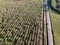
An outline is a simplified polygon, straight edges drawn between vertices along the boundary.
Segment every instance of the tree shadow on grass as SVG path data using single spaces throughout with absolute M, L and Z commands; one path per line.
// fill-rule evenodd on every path
M 60 11 L 56 9 L 52 6 L 52 4 L 51 0 L 49 0 L 48 3 L 48 5 L 53 12 L 55 12 L 55 13 L 60 15 Z

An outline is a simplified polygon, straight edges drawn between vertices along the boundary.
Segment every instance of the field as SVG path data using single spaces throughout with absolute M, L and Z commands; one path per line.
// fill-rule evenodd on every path
M 41 2 L 38 0 L 23 0 L 25 1 L 19 0 L 21 1 L 17 0 L 0 0 L 0 45 L 36 45 L 34 44 L 39 45 L 40 45 L 41 33 L 41 13 L 42 9 L 41 11 L 42 6 L 41 8 Z
M 52 13 L 51 11 L 51 16 L 50 14 L 51 18 L 52 24 L 54 36 L 55 45 L 60 45 L 60 31 L 59 33 L 60 27 L 60 15 L 58 14 Z
M 52 25 L 54 36 L 55 45 L 60 45 L 60 30 L 59 32 L 60 28 L 60 14 L 55 13 L 57 12 L 52 12 L 50 9 L 50 14 Z M 52 3 L 55 7 L 55 1 L 51 0 L 53 1 Z

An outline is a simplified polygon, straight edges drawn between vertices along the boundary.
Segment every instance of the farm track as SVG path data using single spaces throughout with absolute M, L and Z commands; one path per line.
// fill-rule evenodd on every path
M 46 8 L 45 6 L 46 12 L 46 22 L 47 30 L 46 28 L 47 34 L 47 45 L 54 45 L 53 38 L 52 30 L 50 17 L 49 11 L 49 7 L 48 2 L 51 0 L 46 0 Z

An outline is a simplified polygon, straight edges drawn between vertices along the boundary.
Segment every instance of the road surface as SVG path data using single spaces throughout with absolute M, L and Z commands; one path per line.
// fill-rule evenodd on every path
M 46 19 L 47 23 L 46 21 L 47 25 L 47 31 L 48 35 L 47 33 L 48 39 L 48 45 L 53 45 L 53 38 L 52 34 L 51 25 L 49 14 L 48 5 L 46 1 Z M 48 1 L 49 0 L 47 0 L 47 1 Z

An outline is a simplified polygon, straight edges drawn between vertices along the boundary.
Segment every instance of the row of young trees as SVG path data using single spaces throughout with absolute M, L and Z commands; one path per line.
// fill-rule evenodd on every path
M 32 1 L 25 2 L 19 5 L 19 4 L 15 2 L 16 3 L 16 5 L 15 4 L 8 3 L 3 5 L 1 4 L 2 5 L 1 7 L 2 7 L 2 10 L 0 10 L 0 11 L 2 11 L 0 12 L 2 16 L 2 17 L 1 16 L 2 19 L 0 23 L 0 32 L 2 32 L 0 33 L 0 39 L 2 39 L 2 43 L 0 43 L 4 45 L 5 44 L 5 45 L 9 45 L 9 42 L 10 42 L 10 45 L 35 45 L 36 44 L 36 45 L 40 45 L 40 35 L 41 35 L 41 32 L 40 31 L 41 31 L 41 4 L 39 4 L 39 2 L 38 2 L 37 3 L 35 2 L 34 4 Z M 5 5 L 5 6 L 4 6 Z M 1 12 L 2 12 L 2 13 Z M 8 42 L 8 43 L 7 43 Z

